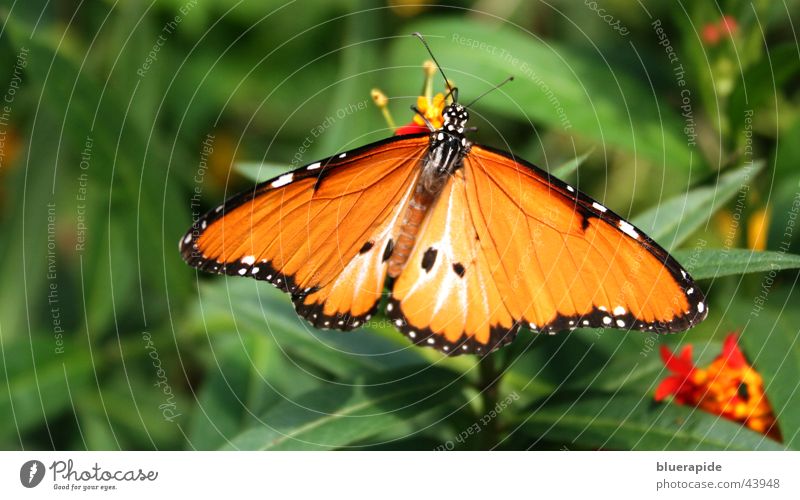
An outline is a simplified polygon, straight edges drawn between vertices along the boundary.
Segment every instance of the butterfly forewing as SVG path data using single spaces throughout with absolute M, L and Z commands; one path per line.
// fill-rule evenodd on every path
M 385 261 L 383 256 L 397 218 L 418 175 L 417 167 L 428 143 L 427 135 L 394 138 L 317 162 L 265 182 L 230 199 L 198 220 L 180 242 L 182 256 L 192 266 L 208 271 L 269 281 L 292 295 L 299 313 L 318 326 L 348 329 L 358 326 L 373 311 L 379 300 L 385 277 Z
M 682 331 L 702 320 L 707 312 L 703 296 L 685 270 L 664 250 L 639 230 L 597 202 L 537 168 L 507 154 L 474 145 L 464 161 L 468 206 L 492 273 L 507 307 L 515 319 L 537 330 L 556 331 L 579 327 L 609 327 L 661 332 Z

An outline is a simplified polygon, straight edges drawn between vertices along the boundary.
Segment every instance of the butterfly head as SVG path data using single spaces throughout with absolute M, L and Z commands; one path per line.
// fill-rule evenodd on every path
M 442 112 L 443 120 L 443 129 L 451 133 L 463 134 L 467 123 L 469 119 L 469 115 L 465 107 L 457 103 L 449 104 Z

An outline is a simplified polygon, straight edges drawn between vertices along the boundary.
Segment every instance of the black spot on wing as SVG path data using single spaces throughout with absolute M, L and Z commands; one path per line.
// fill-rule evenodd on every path
M 374 241 L 366 241 L 359 251 L 360 254 L 363 254 L 367 252 L 371 249 L 372 249 L 374 245 Z
M 382 262 L 386 262 L 391 257 L 394 247 L 394 242 L 392 238 L 389 238 L 388 242 L 384 251 L 382 258 Z
M 460 277 L 463 278 L 465 273 L 465 270 L 464 266 L 460 263 L 454 263 L 452 267 L 454 272 Z
M 424 252 L 421 263 L 421 267 L 427 272 L 430 272 L 435 262 L 438 252 L 436 248 L 430 247 Z
M 581 218 L 581 227 L 584 232 L 588 229 L 589 225 L 589 219 L 594 216 L 593 215 L 589 213 L 583 212 L 581 214 L 580 212 Z

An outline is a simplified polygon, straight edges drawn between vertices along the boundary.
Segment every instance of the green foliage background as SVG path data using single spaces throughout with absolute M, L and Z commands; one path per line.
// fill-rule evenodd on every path
M 0 8 L 0 90 L 3 96 L 0 226 L 0 449 L 733 449 L 800 449 L 800 314 L 798 294 L 800 178 L 800 52 L 796 41 L 797 2 L 574 2 L 470 1 L 435 5 L 358 0 L 308 1 L 3 2 Z M 446 358 L 430 350 L 413 347 L 387 324 L 347 334 L 314 331 L 296 317 L 287 297 L 263 282 L 199 275 L 181 262 L 175 243 L 191 223 L 195 191 L 204 211 L 260 177 L 383 138 L 391 132 L 368 98 L 371 87 L 384 88 L 396 119 L 405 123 L 421 82 L 424 50 L 408 33 L 424 32 L 440 60 L 467 100 L 512 73 L 517 81 L 484 98 L 474 111 L 477 141 L 509 149 L 566 179 L 638 225 L 676 255 L 701 282 L 710 303 L 710 318 L 686 334 L 657 338 L 636 332 L 580 330 L 550 337 L 523 331 L 513 344 L 479 363 L 475 357 Z M 697 410 L 652 400 L 653 389 L 666 374 L 657 346 L 693 344 L 701 365 L 717 355 L 724 335 L 737 330 L 748 359 L 762 375 L 785 441 L 779 444 L 737 424 Z M 737 31 L 712 44 L 703 33 L 726 13 L 737 21 Z M 669 42 L 663 43 L 654 27 L 659 21 Z

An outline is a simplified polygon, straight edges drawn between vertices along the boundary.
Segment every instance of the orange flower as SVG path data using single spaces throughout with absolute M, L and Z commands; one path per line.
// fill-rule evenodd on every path
M 655 392 L 655 401 L 661 401 L 671 394 L 676 403 L 689 406 L 694 406 L 708 412 L 742 424 L 755 431 L 769 436 L 777 441 L 781 441 L 781 436 L 771 407 L 764 393 L 763 381 L 759 373 L 749 365 L 738 345 L 736 334 L 730 334 L 724 341 L 722 352 L 706 369 L 696 367 L 692 360 L 692 345 L 686 345 L 676 357 L 666 346 L 661 346 L 661 356 L 667 369 L 672 373 L 661 382 Z
M 395 130 L 394 135 L 402 135 L 429 132 L 425 119 L 435 128 L 441 128 L 443 121 L 442 113 L 447 104 L 451 102 L 452 98 L 442 93 L 433 94 L 433 78 L 437 71 L 435 64 L 431 61 L 426 61 L 423 65 L 425 76 L 423 87 L 423 94 L 417 97 L 416 107 L 421 114 L 415 113 L 410 123 L 397 127 L 388 110 L 388 98 L 378 89 L 372 89 L 372 98 L 383 114 L 390 128 Z

